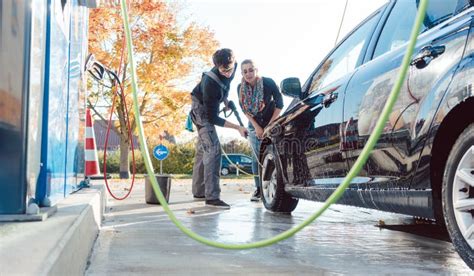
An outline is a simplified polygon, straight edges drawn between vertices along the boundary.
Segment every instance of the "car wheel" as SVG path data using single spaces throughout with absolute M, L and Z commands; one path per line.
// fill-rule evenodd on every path
M 225 176 L 229 174 L 229 169 L 225 167 L 221 169 L 221 175 Z
M 279 165 L 279 161 L 273 150 L 273 146 L 269 145 L 266 149 L 263 156 L 262 168 L 260 174 L 260 179 L 262 179 L 262 200 L 265 207 L 267 209 L 274 212 L 281 212 L 288 213 L 293 211 L 296 207 L 298 203 L 298 199 L 293 198 L 285 192 L 284 185 Z
M 474 269 L 474 254 L 473 250 L 474 246 L 474 124 L 471 124 L 459 137 L 453 147 L 449 155 L 444 172 L 442 188 L 442 205 L 445 223 L 447 229 L 453 244 L 457 252 L 471 269 Z

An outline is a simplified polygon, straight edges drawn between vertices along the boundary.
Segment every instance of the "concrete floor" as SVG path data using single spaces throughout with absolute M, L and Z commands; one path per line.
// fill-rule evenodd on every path
M 450 243 L 439 239 L 447 238 L 431 225 L 416 225 L 410 217 L 371 210 L 338 205 L 334 205 L 319 219 L 293 237 L 270 247 L 248 250 L 226 250 L 205 246 L 189 238 L 173 225 L 160 206 L 145 204 L 144 185 L 142 180 L 134 188 L 131 198 L 123 201 L 108 200 L 106 217 L 92 253 L 86 275 L 128 275 L 132 273 L 153 275 L 164 274 L 191 275 L 236 274 L 360 274 L 468 274 L 472 273 L 457 254 Z M 170 207 L 181 222 L 192 230 L 210 239 L 228 243 L 245 243 L 269 238 L 300 223 L 319 207 L 320 203 L 301 201 L 295 211 L 290 215 L 273 214 L 265 210 L 261 203 L 251 203 L 249 199 L 252 188 L 252 180 L 221 180 L 222 199 L 232 205 L 231 210 L 219 210 L 203 206 L 205 202 L 196 202 L 192 200 L 190 180 L 173 180 L 170 201 Z M 127 183 L 114 183 L 114 190 L 118 193 L 123 193 Z M 397 231 L 376 227 L 380 222 Z M 418 234 L 411 234 L 415 230 Z

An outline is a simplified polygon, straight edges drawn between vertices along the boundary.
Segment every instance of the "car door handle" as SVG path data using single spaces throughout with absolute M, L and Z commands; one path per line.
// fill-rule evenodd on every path
M 431 61 L 445 52 L 445 47 L 444 45 L 438 46 L 433 46 L 429 45 L 422 48 L 417 55 L 411 62 L 410 64 L 415 66 L 419 69 L 421 69 L 427 66 Z
M 336 101 L 338 97 L 338 93 L 336 92 L 334 92 L 329 94 L 324 97 L 323 102 L 324 107 L 328 108 L 332 103 Z

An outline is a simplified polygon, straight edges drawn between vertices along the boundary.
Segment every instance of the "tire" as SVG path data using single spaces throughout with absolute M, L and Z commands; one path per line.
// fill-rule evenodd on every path
M 474 270 L 474 234 L 472 229 L 474 229 L 474 131 L 474 124 L 470 124 L 463 132 L 456 141 L 448 157 L 443 176 L 442 189 L 442 206 L 445 224 L 453 244 L 456 250 L 461 257 L 470 268 Z
M 221 169 L 221 175 L 225 176 L 229 174 L 229 169 L 226 167 L 225 167 Z
M 293 198 L 285 192 L 283 180 L 279 164 L 279 160 L 274 153 L 273 146 L 269 145 L 265 150 L 263 157 L 262 168 L 260 171 L 260 177 L 262 184 L 262 200 L 266 209 L 273 212 L 290 213 L 295 209 L 298 203 L 298 199 Z

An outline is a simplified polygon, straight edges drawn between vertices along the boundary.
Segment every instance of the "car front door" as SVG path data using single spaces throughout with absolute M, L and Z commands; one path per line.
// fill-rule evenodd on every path
M 240 161 L 240 156 L 238 155 L 232 155 L 230 159 L 232 163 L 233 164 L 229 164 L 231 174 L 232 173 L 236 173 L 237 171 L 237 165 L 238 167 L 241 162 Z
M 432 106 L 437 104 L 450 83 L 462 55 L 469 28 L 470 17 L 454 16 L 465 8 L 468 1 L 430 0 L 426 16 L 414 53 L 414 57 L 398 99 L 391 113 L 380 138 L 358 178 L 354 181 L 359 185 L 365 183 L 372 189 L 376 184 L 378 188 L 410 188 L 410 182 L 417 169 L 418 161 L 425 142 L 430 123 L 428 111 L 433 110 Z M 417 10 L 418 0 L 394 2 L 392 9 L 376 43 L 369 51 L 372 60 L 361 66 L 350 82 L 344 96 L 344 112 L 341 148 L 347 155 L 349 166 L 353 165 L 373 130 L 397 77 Z
M 340 44 L 320 65 L 304 85 L 302 91 L 306 97 L 301 103 L 299 110 L 291 114 L 295 118 L 290 118 L 291 122 L 285 126 L 286 150 L 285 156 L 289 159 L 283 161 L 287 170 L 285 175 L 288 182 L 297 185 L 310 185 L 328 182 L 335 178 L 343 177 L 347 171 L 347 164 L 343 157 L 339 148 L 340 140 L 340 125 L 342 121 L 343 109 L 343 94 L 349 81 L 357 68 L 363 60 L 365 51 L 371 38 L 374 29 L 380 18 L 381 11 L 379 10 L 363 22 L 350 34 Z M 309 103 L 323 97 L 325 102 L 324 107 L 320 105 L 313 106 Z

